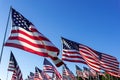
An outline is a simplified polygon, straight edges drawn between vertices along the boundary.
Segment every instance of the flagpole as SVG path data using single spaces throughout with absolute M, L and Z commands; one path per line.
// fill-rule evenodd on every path
M 9 22 L 11 10 L 12 7 L 10 7 L 10 8 L 7 21 L 6 27 L 5 31 L 4 36 L 2 47 L 0 57 L 0 65 L 1 63 L 1 62 L 3 51 L 5 40 L 7 32 Z

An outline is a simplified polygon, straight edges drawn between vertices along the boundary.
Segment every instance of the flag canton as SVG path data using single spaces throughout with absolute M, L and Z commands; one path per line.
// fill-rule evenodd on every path
M 34 73 L 32 72 L 30 72 L 30 76 L 34 76 Z
M 42 73 L 42 69 L 41 71 L 38 67 L 35 67 L 35 72 Z
M 86 71 L 88 71 L 90 70 L 86 67 L 84 67 L 82 68 Z
M 30 25 L 32 25 L 32 23 L 30 22 L 25 18 L 18 12 L 13 9 L 12 10 L 12 16 L 13 26 L 16 26 L 21 27 L 28 31 L 30 31 Z
M 48 65 L 52 67 L 54 66 L 45 58 L 44 59 L 44 65 Z
M 78 70 L 82 71 L 82 69 L 76 65 L 76 70 Z
M 18 67 L 17 66 L 17 62 L 12 52 L 11 51 L 10 62 L 14 63 L 11 65 L 14 65 L 14 68 Z
M 79 50 L 79 43 L 77 43 L 73 41 L 67 40 L 69 39 L 62 38 L 63 45 L 63 49 L 68 49 Z

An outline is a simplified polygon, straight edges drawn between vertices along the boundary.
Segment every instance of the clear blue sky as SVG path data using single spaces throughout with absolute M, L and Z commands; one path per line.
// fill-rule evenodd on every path
M 1 36 L 0 41 L 0 49 L 1 49 L 3 41 L 4 34 L 7 21 L 8 14 L 10 6 L 11 6 L 22 14 L 35 25 L 37 29 L 53 42 L 60 50 L 61 51 L 62 48 L 61 39 L 60 37 L 62 36 L 69 39 L 86 45 L 98 51 L 106 53 L 116 57 L 120 62 L 120 0 L 34 0 L 0 0 L 0 26 L 1 24 L 0 30 L 1 34 L 0 35 Z M 23 78 L 25 79 L 29 73 L 30 71 L 34 72 L 35 65 L 41 69 L 43 68 L 43 57 L 26 52 L 22 50 L 10 47 L 4 47 L 4 49 L 2 59 L 0 66 L 0 77 L 2 80 L 6 80 L 7 76 L 7 69 L 10 55 L 10 51 L 12 50 L 20 67 L 23 74 Z M 75 64 L 76 64 L 81 67 L 85 66 L 79 63 L 75 63 L 65 62 L 74 73 L 75 73 Z M 6 39 L 7 39 L 10 33 L 11 25 L 10 23 L 9 26 Z M 11 72 L 9 72 L 8 76 L 8 80 L 10 80 L 9 77 L 11 77 Z M 59 59 L 60 58 L 62 57 L 62 53 L 60 51 Z M 61 67 L 57 68 L 61 73 Z M 8 20 L 10 21 L 9 24 L 12 20 Z M 50 60 L 49 58 L 50 62 L 53 62 Z

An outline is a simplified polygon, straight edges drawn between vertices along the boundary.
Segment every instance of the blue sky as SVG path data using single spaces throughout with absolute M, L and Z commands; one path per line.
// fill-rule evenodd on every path
M 1 36 L 0 40 L 1 44 L 0 45 L 0 49 L 1 49 L 3 41 L 5 29 L 7 21 L 7 19 L 10 7 L 11 6 L 22 14 L 35 25 L 37 29 L 53 42 L 60 50 L 60 53 L 59 58 L 63 57 L 62 56 L 61 49 L 62 51 L 61 37 L 60 39 L 61 36 L 66 38 L 86 45 L 98 51 L 106 53 L 116 57 L 120 62 L 120 35 L 119 37 L 120 31 L 120 1 L 118 0 L 39 0 L 35 1 L 31 0 L 1 0 L 0 3 L 0 25 L 1 25 L 0 29 L 1 33 L 0 36 Z M 3 80 L 7 79 L 7 69 L 10 55 L 10 51 L 13 51 L 14 54 L 23 74 L 23 78 L 25 79 L 29 73 L 30 71 L 34 72 L 35 65 L 41 69 L 43 68 L 43 57 L 29 53 L 19 49 L 8 47 L 4 47 L 4 49 L 2 59 L 0 66 L 0 78 Z M 75 63 L 65 62 L 69 67 L 75 74 L 75 64 L 82 68 L 84 65 L 79 63 Z M 11 25 L 11 20 L 9 20 L 9 24 L 6 39 L 7 39 L 10 33 Z M 9 79 L 11 76 L 11 72 L 9 72 L 8 76 L 8 80 L 11 80 Z M 61 73 L 61 67 L 57 68 Z

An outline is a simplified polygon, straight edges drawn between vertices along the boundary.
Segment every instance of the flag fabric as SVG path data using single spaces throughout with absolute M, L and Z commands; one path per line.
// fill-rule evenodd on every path
M 98 72 L 100 72 L 100 69 L 102 69 L 100 67 L 99 55 L 97 53 L 95 53 L 95 50 L 92 49 L 82 44 L 64 38 L 62 38 L 63 42 L 64 43 L 63 48 L 64 48 L 64 45 L 65 45 L 65 47 L 68 47 L 66 49 L 69 48 L 69 50 L 73 50 L 73 49 L 77 51 L 77 54 L 79 54 L 79 55 L 74 55 L 74 54 L 76 54 L 76 53 L 72 53 L 72 55 L 74 55 L 75 56 L 75 59 L 77 57 L 77 58 L 79 62 L 84 63 L 84 64 L 87 64 L 90 68 Z M 68 57 L 64 57 L 64 55 L 63 55 L 63 60 L 65 59 L 66 61 Z M 77 61 L 74 61 L 74 59 L 72 59 L 72 57 L 70 59 L 73 60 L 74 62 L 77 62 Z M 69 56 L 69 53 L 66 54 Z
M 28 77 L 28 80 L 34 80 L 34 73 L 32 72 L 31 71 Z
M 64 66 L 63 70 L 64 68 L 63 72 L 64 70 L 63 74 L 63 78 L 64 76 L 69 80 L 76 80 L 76 77 L 75 76 L 69 68 L 65 65 Z
M 89 70 L 89 75 L 92 77 L 97 77 L 97 72 L 92 69 Z
M 34 80 L 52 80 L 52 79 L 48 74 L 37 67 L 35 67 L 35 69 Z
M 17 80 L 16 72 L 14 71 L 12 75 L 12 76 L 11 80 Z
M 8 46 L 18 48 L 34 54 L 36 54 L 40 56 L 46 57 L 50 57 L 58 68 L 60 66 L 64 63 L 58 58 L 59 50 L 57 47 L 55 47 L 53 43 L 41 33 L 36 29 L 34 25 L 21 14 L 14 9 L 12 7 L 12 27 L 11 34 L 7 41 L 6 40 L 5 46 Z
M 42 80 L 52 80 L 52 77 L 47 74 L 47 73 L 43 71 L 44 77 L 44 79 Z
M 100 62 L 98 53 L 94 52 L 96 51 L 87 46 L 82 44 L 81 45 L 80 43 L 79 48 L 80 53 L 85 60 L 88 66 L 92 69 L 98 72 L 100 72 L 101 68 L 100 66 Z
M 82 78 L 83 77 L 83 73 L 81 68 L 80 67 L 76 65 L 76 72 L 77 76 Z
M 37 67 L 35 67 L 35 69 L 34 80 L 43 80 L 44 76 L 43 78 L 44 75 L 42 74 L 42 70 L 41 70 Z
M 90 75 L 89 74 L 90 72 L 88 68 L 87 67 L 83 67 L 83 77 L 85 78 L 89 78 Z
M 56 78 L 60 80 L 62 80 L 62 76 L 61 75 L 57 70 L 52 64 L 53 63 L 50 63 L 45 57 L 44 60 L 44 64 L 43 62 L 44 68 L 43 67 L 44 72 L 47 72 L 55 74 Z
M 71 49 L 77 49 L 75 50 L 79 51 L 79 53 L 89 67 L 97 72 L 100 72 L 100 70 L 103 70 L 109 74 L 113 76 L 117 76 L 118 75 L 119 63 L 116 58 L 117 57 L 111 56 L 111 55 L 99 52 L 85 45 L 78 43 L 75 42 L 64 38 L 62 38 L 64 42 L 65 45 Z
M 50 73 L 54 73 L 53 66 L 45 57 L 44 59 L 43 66 L 44 64 L 43 69 L 43 71 L 46 72 Z
M 72 62 L 77 62 L 81 63 L 86 64 L 85 60 L 84 60 L 79 52 L 79 47 L 78 43 L 71 41 L 62 37 L 61 40 L 62 38 L 62 43 L 63 47 L 62 52 L 62 60 Z
M 12 52 L 11 51 L 9 63 L 8 70 L 9 71 L 13 72 L 12 79 L 23 80 L 21 71 L 17 62 Z
M 68 76 L 69 78 L 68 74 L 69 75 L 66 69 L 64 68 L 66 67 L 63 67 L 62 74 L 62 79 L 64 80 L 68 80 Z
M 117 59 L 115 58 L 117 57 L 111 56 L 111 55 L 99 52 L 96 53 L 99 53 L 101 64 L 101 68 L 107 73 L 113 76 L 116 76 L 117 77 L 119 73 L 119 63 Z

